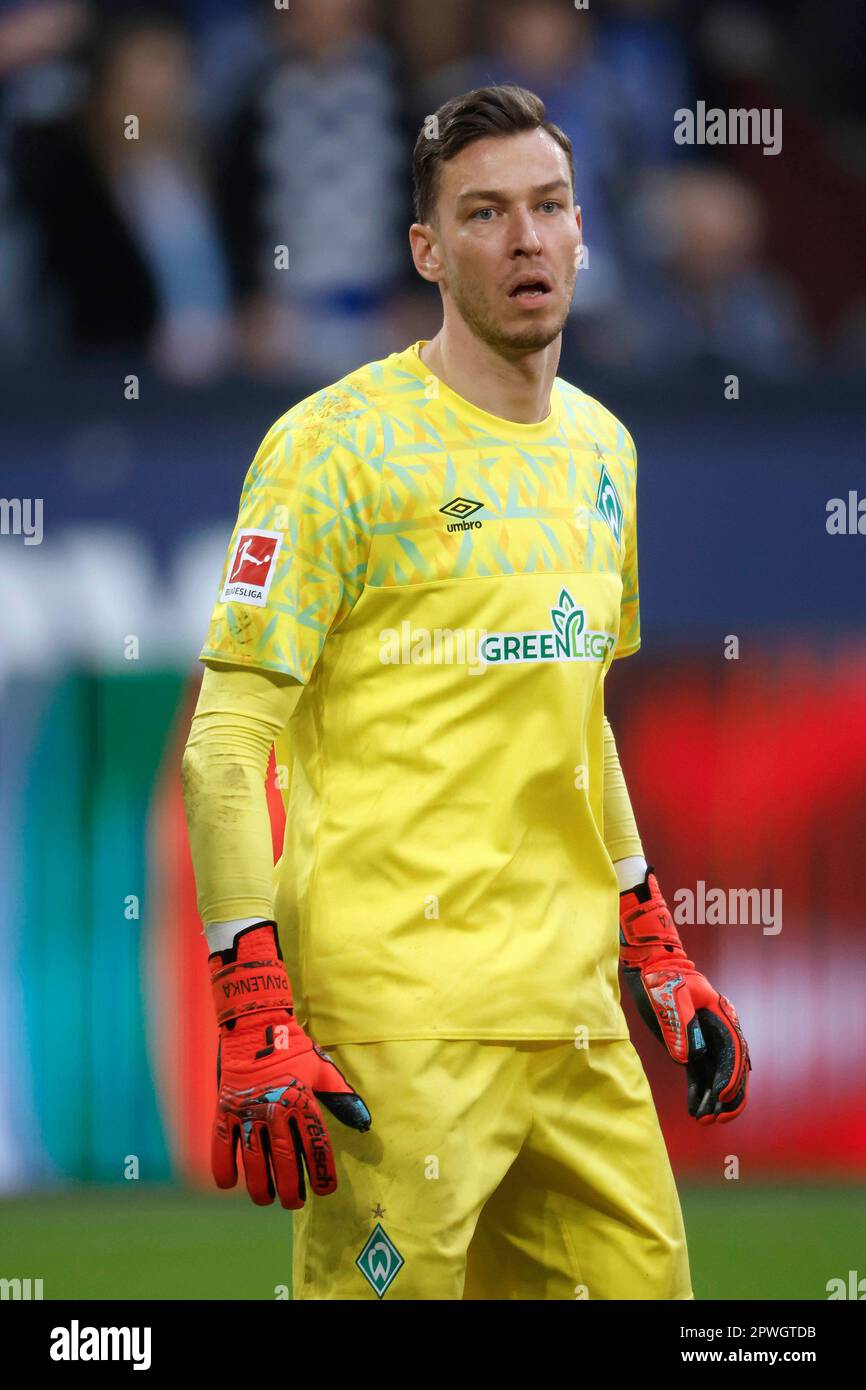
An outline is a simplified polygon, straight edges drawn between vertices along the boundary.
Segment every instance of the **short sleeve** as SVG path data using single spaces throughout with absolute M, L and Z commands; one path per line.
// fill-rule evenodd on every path
M 327 413 L 299 406 L 278 421 L 266 435 L 247 475 L 222 574 L 219 591 L 200 658 L 280 672 L 307 684 L 330 631 L 348 615 L 363 590 L 374 523 L 378 509 L 380 471 L 376 468 L 378 421 L 370 411 L 340 419 L 331 400 Z
M 624 549 L 621 575 L 622 587 L 619 634 L 614 659 L 630 655 L 637 651 L 641 644 L 638 575 L 637 523 L 636 512 L 636 481 L 637 461 L 636 450 L 631 436 L 627 434 L 632 463 L 624 521 Z

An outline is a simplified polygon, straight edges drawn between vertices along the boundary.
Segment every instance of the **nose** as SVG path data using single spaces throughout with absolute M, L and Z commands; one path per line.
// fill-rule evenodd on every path
M 531 212 L 528 208 L 516 208 L 513 213 L 512 226 L 512 254 L 519 253 L 529 255 L 539 254 L 542 248 Z

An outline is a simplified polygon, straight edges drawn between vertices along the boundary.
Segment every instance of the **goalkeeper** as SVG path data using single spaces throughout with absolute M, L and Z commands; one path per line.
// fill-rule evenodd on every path
M 242 1172 L 252 1200 L 293 1209 L 293 1296 L 304 1299 L 689 1299 L 692 1295 L 680 1204 L 647 1081 L 619 1003 L 618 965 L 647 1022 L 685 1073 L 688 1111 L 701 1126 L 731 1120 L 745 1107 L 749 1054 L 734 1010 L 687 958 L 639 839 L 603 701 L 609 666 L 640 647 L 634 441 L 614 415 L 555 374 L 581 252 L 581 213 L 574 200 L 571 144 L 523 88 L 496 87 L 465 94 L 438 111 L 435 139 L 422 132 L 415 149 L 416 221 L 409 234 L 416 269 L 440 288 L 444 318 L 439 334 L 362 368 L 296 405 L 268 432 L 248 473 L 202 658 L 206 671 L 184 759 L 184 797 L 219 1030 L 219 1080 L 213 1136 L 213 1176 L 225 1188 Z M 286 812 L 285 844 L 275 871 L 263 779 L 273 745 Z

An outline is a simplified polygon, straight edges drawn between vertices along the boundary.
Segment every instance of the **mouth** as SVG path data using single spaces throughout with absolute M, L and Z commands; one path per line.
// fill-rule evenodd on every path
M 552 294 L 552 284 L 545 275 L 527 275 L 518 282 L 509 292 L 508 298 L 524 307 L 529 306 L 533 307 L 542 305 L 549 300 Z

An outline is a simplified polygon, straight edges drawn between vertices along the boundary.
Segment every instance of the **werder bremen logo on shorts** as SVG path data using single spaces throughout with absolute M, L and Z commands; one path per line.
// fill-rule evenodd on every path
M 355 1262 L 358 1267 L 379 1298 L 383 1296 L 405 1262 L 385 1232 L 381 1224 L 377 1224 Z
M 535 661 L 603 661 L 616 644 L 616 634 L 586 627 L 585 613 L 567 589 L 562 588 L 557 605 L 551 608 L 552 629 L 521 632 L 487 632 L 479 644 L 479 659 L 488 665 Z
M 615 486 L 604 464 L 602 464 L 598 491 L 596 501 L 597 509 L 607 522 L 618 545 L 621 541 L 623 524 L 623 509 Z

